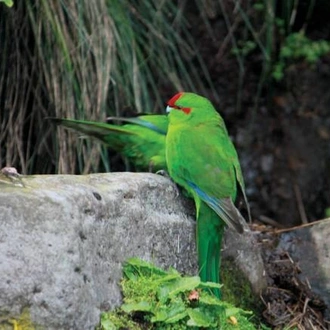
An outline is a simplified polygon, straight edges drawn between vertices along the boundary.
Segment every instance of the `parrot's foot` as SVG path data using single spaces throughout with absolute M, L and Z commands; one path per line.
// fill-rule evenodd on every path
M 175 183 L 169 175 L 167 171 L 163 170 L 160 170 L 155 173 L 158 175 L 160 175 L 164 177 L 169 179 L 174 185 L 175 194 L 175 198 L 178 198 L 180 194 L 180 190 L 179 186 Z
M 167 171 L 163 170 L 159 170 L 155 173 L 158 175 L 160 175 L 167 178 L 171 179 Z
M 178 185 L 172 180 L 171 180 L 174 184 L 175 199 L 179 197 L 180 195 L 180 189 Z

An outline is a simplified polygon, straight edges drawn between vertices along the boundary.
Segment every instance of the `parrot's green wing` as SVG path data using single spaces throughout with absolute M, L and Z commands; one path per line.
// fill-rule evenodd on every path
M 194 184 L 188 181 L 188 185 L 192 188 L 202 201 L 206 203 L 210 208 L 214 210 L 223 221 L 231 228 L 235 230 L 240 233 L 243 233 L 244 229 L 246 226 L 245 220 L 238 210 L 235 206 L 231 198 L 229 197 L 221 198 L 219 199 L 211 196 Z
M 53 123 L 69 129 L 71 129 L 86 136 L 95 138 L 106 144 L 110 148 L 126 157 L 135 165 L 137 169 L 147 171 L 151 169 L 155 171 L 166 169 L 165 148 L 165 136 L 166 132 L 160 132 L 164 125 L 165 119 L 167 123 L 167 117 L 160 115 L 150 115 L 152 121 L 148 128 L 147 121 L 148 114 L 142 118 L 136 117 L 132 122 L 128 122 L 123 125 L 119 125 L 80 120 L 53 118 L 49 118 Z M 157 120 L 161 123 L 158 129 Z
M 175 157 L 170 163 L 172 169 L 172 173 L 179 184 L 184 186 L 192 195 L 196 195 L 217 213 L 222 220 L 230 227 L 242 233 L 246 226 L 246 222 L 236 207 L 233 202 L 236 198 L 238 178 L 236 169 L 239 164 L 237 153 L 225 130 L 221 130 L 216 126 L 210 127 L 201 125 L 197 129 L 195 127 L 192 135 L 188 130 L 186 133 L 180 131 L 180 143 L 173 147 L 179 158 Z M 196 155 L 196 146 L 202 146 Z M 176 159 L 179 159 L 179 164 L 176 163 Z M 189 167 L 189 171 L 185 170 Z

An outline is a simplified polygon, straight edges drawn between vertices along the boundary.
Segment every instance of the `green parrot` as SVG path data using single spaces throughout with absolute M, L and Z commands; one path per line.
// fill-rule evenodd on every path
M 220 263 L 220 250 L 225 224 L 241 233 L 248 229 L 246 222 L 234 204 L 237 193 L 237 186 L 239 186 L 247 203 L 244 186 L 244 182 L 238 157 L 235 148 L 228 135 L 223 119 L 217 112 L 209 100 L 193 93 L 186 93 L 182 92 L 177 94 L 168 101 L 167 109 L 169 121 L 168 132 L 166 138 L 166 160 L 170 177 L 178 184 L 184 188 L 195 201 L 197 222 L 196 227 L 196 232 L 199 272 L 202 281 L 220 283 L 219 273 Z M 221 298 L 220 289 L 211 289 L 217 298 Z
M 168 119 L 166 115 L 140 115 L 142 116 L 131 118 L 119 118 L 111 117 L 110 120 L 120 120 L 126 124 L 120 125 L 81 120 L 52 118 L 47 118 L 53 123 L 74 130 L 87 136 L 96 138 L 112 149 L 121 154 L 134 164 L 137 170 L 148 171 L 156 171 L 166 169 L 165 148 L 165 140 L 168 124 Z

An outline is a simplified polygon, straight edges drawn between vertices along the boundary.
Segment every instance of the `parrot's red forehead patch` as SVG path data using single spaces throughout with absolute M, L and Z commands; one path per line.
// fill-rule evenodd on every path
M 191 108 L 187 107 L 182 107 L 175 104 L 178 99 L 180 99 L 183 94 L 183 92 L 180 92 L 175 95 L 167 102 L 168 106 L 170 106 L 172 108 L 183 111 L 186 115 L 190 114 L 191 110 Z
M 174 107 L 175 106 L 175 102 L 182 96 L 183 92 L 179 92 L 181 93 L 178 93 L 171 98 L 167 103 L 170 107 Z

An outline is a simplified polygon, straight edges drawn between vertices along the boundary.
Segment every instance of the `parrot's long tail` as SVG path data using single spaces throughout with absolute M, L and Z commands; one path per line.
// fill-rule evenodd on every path
M 203 282 L 209 282 L 220 283 L 220 278 L 219 274 L 220 270 L 220 252 L 222 239 L 224 231 L 224 222 L 219 217 L 208 205 L 203 202 L 202 201 L 198 212 L 197 225 L 197 245 L 198 253 L 199 273 L 200 277 Z M 221 296 L 220 289 L 214 287 L 212 291 L 220 300 Z
M 125 136 L 130 135 L 136 134 L 123 127 L 106 123 L 95 122 L 89 121 L 69 119 L 52 118 L 48 118 L 51 122 L 60 126 L 70 129 L 82 134 L 83 136 L 92 137 L 97 139 L 111 147 L 115 150 L 120 151 L 125 145 Z

